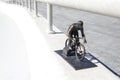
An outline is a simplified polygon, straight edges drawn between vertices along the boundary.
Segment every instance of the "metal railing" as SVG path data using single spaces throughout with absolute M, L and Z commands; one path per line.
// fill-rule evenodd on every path
M 104 15 L 113 16 L 111 17 L 116 17 L 120 18 L 120 0 L 33 0 L 34 5 L 34 8 L 36 12 L 36 16 L 38 13 L 38 4 L 36 3 L 41 2 L 48 4 L 47 5 L 47 17 L 49 29 L 50 33 L 54 33 L 53 26 L 53 19 L 52 14 L 53 16 L 52 11 L 52 5 L 56 5 L 60 6 L 73 8 L 82 10 L 96 13 Z M 29 7 L 31 11 L 32 7 L 31 5 L 32 1 L 32 0 L 26 0 L 26 5 L 30 5 L 26 7 Z M 14 1 L 19 1 L 17 0 L 11 0 Z M 22 1 L 24 0 L 19 0 Z

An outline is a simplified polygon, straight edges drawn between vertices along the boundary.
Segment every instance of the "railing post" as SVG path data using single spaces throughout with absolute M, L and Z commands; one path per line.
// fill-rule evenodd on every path
M 25 1 L 25 5 L 28 9 L 29 7 L 28 3 L 30 1 L 28 0 L 27 0 Z
M 38 1 L 35 1 L 35 12 L 37 17 L 39 17 L 38 12 Z
M 32 0 L 29 0 L 29 3 L 30 11 L 32 11 Z
M 47 4 L 47 19 L 49 28 L 49 32 L 50 34 L 54 34 L 55 32 L 53 29 L 53 18 L 52 9 L 52 5 L 48 3 Z

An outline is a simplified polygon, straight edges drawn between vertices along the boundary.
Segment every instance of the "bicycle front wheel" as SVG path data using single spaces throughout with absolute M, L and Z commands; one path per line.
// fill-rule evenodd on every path
M 85 48 L 83 44 L 80 44 L 77 48 L 78 57 L 81 61 L 82 60 L 85 58 L 86 52 Z

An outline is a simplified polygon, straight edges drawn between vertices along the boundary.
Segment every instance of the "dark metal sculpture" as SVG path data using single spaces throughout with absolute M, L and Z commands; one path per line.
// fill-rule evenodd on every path
M 80 42 L 80 39 L 83 39 L 85 44 L 86 42 L 87 44 L 86 38 L 84 32 L 83 25 L 83 21 L 79 21 L 76 23 L 74 23 L 71 25 L 70 26 L 68 29 L 67 34 L 68 37 L 66 41 L 65 42 L 65 46 L 63 50 L 63 51 L 67 57 L 71 56 L 75 56 L 76 58 L 76 60 L 83 60 L 85 57 L 86 52 L 85 49 L 84 45 Z M 80 29 L 82 37 L 79 37 L 79 32 L 78 32 Z

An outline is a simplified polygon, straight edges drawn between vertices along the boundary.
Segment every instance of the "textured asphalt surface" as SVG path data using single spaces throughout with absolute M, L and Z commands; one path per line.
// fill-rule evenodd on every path
M 94 56 L 98 59 L 109 68 L 120 77 L 120 19 L 106 16 L 96 14 L 82 11 L 74 9 L 67 8 L 58 6 L 53 6 L 53 19 L 54 25 L 64 33 L 66 33 L 67 30 L 69 25 L 73 23 L 78 21 L 79 20 L 83 20 L 84 22 L 84 27 L 87 40 L 88 43 L 85 45 L 87 50 L 87 52 L 91 53 Z M 39 3 L 38 7 L 39 9 L 39 13 L 46 17 L 46 4 L 42 3 Z

